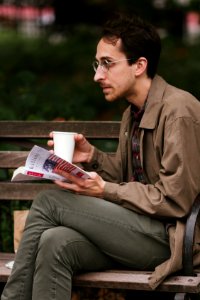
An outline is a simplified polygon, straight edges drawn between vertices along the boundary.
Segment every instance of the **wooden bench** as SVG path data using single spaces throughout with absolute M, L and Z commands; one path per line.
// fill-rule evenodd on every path
M 0 181 L 0 201 L 23 201 L 27 200 L 31 202 L 38 192 L 44 189 L 57 188 L 51 182 L 11 183 L 10 181 L 11 171 L 24 163 L 28 153 L 34 144 L 46 146 L 46 142 L 50 131 L 56 130 L 61 131 L 70 131 L 82 133 L 91 141 L 100 145 L 107 145 L 106 151 L 110 151 L 110 146 L 118 141 L 120 122 L 107 122 L 70 121 L 66 122 L 44 121 L 0 121 L 0 170 L 4 170 L 8 175 L 7 179 Z M 200 277 L 198 272 L 194 272 L 192 264 L 192 255 L 193 231 L 199 211 L 200 203 L 200 196 L 198 196 L 193 207 L 191 214 L 188 219 L 185 239 L 184 252 L 184 268 L 182 273 L 171 276 L 164 281 L 156 290 L 156 292 L 175 293 L 175 299 L 185 299 L 189 296 L 187 299 L 200 299 Z M 74 277 L 73 282 L 74 286 L 85 287 L 132 290 L 137 291 L 147 291 L 152 294 L 152 291 L 148 284 L 148 278 L 152 272 L 131 271 L 123 270 L 107 270 L 109 271 L 94 272 L 78 275 Z M 10 274 L 10 270 L 4 265 L 9 261 L 14 259 L 14 253 L 4 253 L 0 252 L 0 280 L 1 284 L 5 284 Z

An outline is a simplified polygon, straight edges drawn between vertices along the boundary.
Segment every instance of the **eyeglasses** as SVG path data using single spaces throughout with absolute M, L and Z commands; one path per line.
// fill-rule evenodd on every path
M 106 73 L 107 72 L 109 71 L 110 67 L 116 63 L 120 62 L 125 61 L 133 60 L 133 58 L 129 58 L 131 59 L 124 59 L 112 61 L 110 61 L 106 59 L 101 62 L 100 62 L 96 60 L 92 63 L 93 68 L 95 72 L 96 73 L 99 66 L 100 66 L 102 71 Z

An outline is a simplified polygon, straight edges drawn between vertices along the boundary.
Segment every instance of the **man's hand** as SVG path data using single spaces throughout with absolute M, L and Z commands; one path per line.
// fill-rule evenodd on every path
M 75 146 L 73 158 L 73 163 L 87 162 L 91 162 L 90 161 L 93 155 L 94 150 L 94 146 L 89 143 L 85 137 L 81 134 L 77 134 L 74 136 L 75 140 Z M 47 142 L 48 146 L 53 147 L 53 140 L 50 140 Z M 51 131 L 50 136 L 50 138 L 53 138 L 53 134 Z
M 101 198 L 102 197 L 105 184 L 105 182 L 97 173 L 93 172 L 88 172 L 91 178 L 89 179 L 85 179 L 79 178 L 64 171 L 60 170 L 56 170 L 56 173 L 66 178 L 71 183 L 56 180 L 55 183 L 62 188 L 75 192 L 75 193 L 84 195 L 97 197 Z
M 92 158 L 94 151 L 94 146 L 89 143 L 85 137 L 81 134 L 76 134 L 75 137 L 75 148 L 74 152 L 73 161 L 74 163 L 83 162 L 90 162 Z

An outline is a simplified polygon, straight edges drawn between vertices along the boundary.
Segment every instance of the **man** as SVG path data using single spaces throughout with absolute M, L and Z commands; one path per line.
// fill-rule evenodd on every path
M 86 170 L 90 171 L 91 179 L 84 180 L 60 171 L 59 174 L 65 176 L 71 183 L 57 181 L 55 182 L 61 189 L 57 191 L 44 191 L 33 202 L 12 273 L 2 295 L 2 300 L 32 300 L 71 299 L 71 280 L 74 272 L 124 267 L 140 270 L 155 270 L 149 284 L 154 288 L 170 273 L 181 268 L 181 253 L 184 228 L 184 217 L 188 215 L 195 198 L 200 191 L 200 178 L 198 173 L 200 169 L 199 155 L 200 151 L 200 103 L 191 94 L 167 84 L 156 72 L 160 54 L 160 39 L 154 27 L 135 16 L 116 15 L 104 27 L 102 37 L 98 43 L 94 65 L 95 74 L 94 79 L 100 85 L 107 101 L 117 101 L 123 97 L 131 104 L 124 113 L 122 120 L 118 148 L 114 157 L 101 152 L 89 143 L 82 134 L 76 134 L 75 139 L 76 145 L 73 159 L 74 163 L 81 162 Z M 49 146 L 54 145 L 51 139 Z

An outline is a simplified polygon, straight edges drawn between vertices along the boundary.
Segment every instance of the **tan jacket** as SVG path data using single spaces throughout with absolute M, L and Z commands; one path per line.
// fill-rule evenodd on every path
M 141 133 L 140 136 L 140 153 L 142 164 L 148 184 L 146 185 L 136 182 L 130 182 L 132 174 L 131 143 L 132 118 L 129 105 L 123 115 L 119 139 L 119 145 L 115 156 L 113 157 L 95 149 L 93 160 L 88 169 L 97 171 L 106 181 L 104 194 L 104 198 L 108 200 L 140 213 L 147 214 L 165 221 L 166 222 L 173 220 L 176 225 L 169 228 L 169 236 L 170 240 L 171 256 L 169 260 L 158 266 L 150 279 L 150 284 L 153 289 L 169 274 L 181 269 L 182 265 L 181 252 L 182 254 L 183 237 L 185 228 L 184 219 L 188 214 L 195 198 L 200 191 L 200 102 L 189 93 L 167 84 L 160 76 L 156 75 L 153 81 L 148 95 L 146 108 L 140 124 Z M 200 253 L 196 248 L 195 265 L 200 263 Z M 200 242 L 200 235 L 196 234 L 196 242 Z

